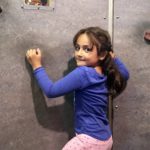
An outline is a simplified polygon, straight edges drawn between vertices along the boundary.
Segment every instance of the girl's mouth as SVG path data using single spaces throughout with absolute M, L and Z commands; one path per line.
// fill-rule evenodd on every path
M 85 61 L 85 59 L 77 58 L 75 59 L 78 61 Z

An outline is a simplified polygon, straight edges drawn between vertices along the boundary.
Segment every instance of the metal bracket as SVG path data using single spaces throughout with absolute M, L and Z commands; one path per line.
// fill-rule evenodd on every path
M 25 0 L 21 0 L 24 1 L 21 3 L 23 3 L 21 7 L 22 9 L 31 10 L 49 10 L 53 11 L 55 8 L 55 0 L 49 0 L 49 5 L 44 5 L 46 6 L 40 5 L 32 5 L 25 3 Z

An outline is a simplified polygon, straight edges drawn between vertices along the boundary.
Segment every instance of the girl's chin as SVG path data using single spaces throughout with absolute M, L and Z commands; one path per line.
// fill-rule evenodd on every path
M 84 63 L 78 63 L 77 61 L 77 66 L 86 66 L 86 64 Z

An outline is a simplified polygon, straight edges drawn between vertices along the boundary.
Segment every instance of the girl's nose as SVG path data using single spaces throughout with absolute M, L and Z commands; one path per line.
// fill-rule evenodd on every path
M 79 56 L 82 56 L 83 54 L 83 49 L 81 47 L 77 52 L 78 57 Z

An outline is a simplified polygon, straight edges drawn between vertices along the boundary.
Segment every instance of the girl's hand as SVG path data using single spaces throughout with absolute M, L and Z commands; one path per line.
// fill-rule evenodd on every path
M 28 61 L 31 65 L 34 71 L 37 67 L 38 68 L 42 66 L 41 60 L 42 54 L 41 56 L 41 51 L 38 47 L 38 49 L 31 49 L 27 50 L 26 57 Z
M 113 59 L 116 57 L 114 53 L 115 52 L 110 51 L 109 53 Z

